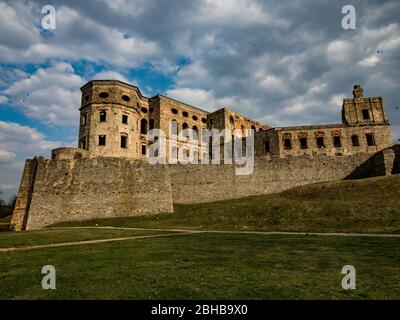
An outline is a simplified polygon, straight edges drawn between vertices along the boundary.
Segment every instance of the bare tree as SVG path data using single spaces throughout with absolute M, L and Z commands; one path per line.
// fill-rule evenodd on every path
M 2 197 L 3 191 L 0 190 L 0 205 L 1 207 L 5 206 L 5 202 Z
M 8 204 L 12 209 L 12 210 L 14 209 L 17 197 L 15 194 L 11 196 L 8 202 Z

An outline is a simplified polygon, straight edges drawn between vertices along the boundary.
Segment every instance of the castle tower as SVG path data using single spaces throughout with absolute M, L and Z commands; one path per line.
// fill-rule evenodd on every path
M 82 96 L 80 112 L 80 123 L 78 147 L 89 151 L 90 156 L 120 157 L 133 158 L 142 158 L 145 153 L 146 143 L 145 137 L 148 129 L 148 99 L 142 96 L 138 88 L 115 80 L 95 80 L 89 82 L 81 88 Z
M 383 99 L 382 97 L 364 97 L 363 88 L 359 84 L 355 84 L 353 88 L 353 99 L 344 99 L 342 109 L 342 121 L 345 126 L 354 126 L 377 125 L 389 125 L 387 118 L 384 108 Z

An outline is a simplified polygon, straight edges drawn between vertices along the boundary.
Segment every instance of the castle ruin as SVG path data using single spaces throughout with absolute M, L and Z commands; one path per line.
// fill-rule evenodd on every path
M 151 98 L 144 97 L 137 87 L 115 80 L 93 80 L 82 87 L 78 148 L 60 148 L 53 150 L 51 159 L 37 157 L 26 161 L 10 228 L 17 231 L 37 229 L 59 222 L 100 218 L 166 213 L 173 213 L 173 203 L 195 203 L 277 192 L 299 185 L 322 181 L 396 173 L 400 149 L 393 145 L 391 132 L 382 97 L 364 97 L 363 90 L 360 85 L 354 85 L 353 98 L 343 99 L 342 112 L 342 123 L 274 128 L 243 116 L 226 108 L 208 112 L 162 95 L 157 95 Z M 179 152 L 186 142 L 172 137 L 171 128 L 176 132 L 189 128 L 197 133 L 198 138 L 193 147 L 199 158 L 209 156 L 210 150 L 201 143 L 203 129 L 239 129 L 243 134 L 254 133 L 255 158 L 255 170 L 250 176 L 235 176 L 235 164 L 181 165 L 149 165 L 146 158 L 150 144 L 154 142 L 148 139 L 148 132 L 156 127 L 166 133 L 166 143 L 172 145 L 172 155 Z

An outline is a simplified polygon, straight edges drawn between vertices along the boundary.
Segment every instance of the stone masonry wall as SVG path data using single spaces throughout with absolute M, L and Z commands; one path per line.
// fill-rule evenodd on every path
M 235 176 L 235 165 L 170 165 L 173 203 L 197 203 L 236 198 L 253 195 L 273 193 L 279 192 L 292 187 L 311 183 L 341 179 L 349 175 L 356 168 L 360 166 L 370 158 L 371 154 L 357 154 L 352 156 L 332 157 L 320 155 L 313 157 L 303 156 L 283 158 L 272 158 L 260 157 L 255 159 L 255 166 L 253 174 L 245 176 Z M 368 171 L 365 167 L 363 170 Z
M 11 222 L 11 230 L 21 231 L 25 229 L 32 196 L 33 191 L 33 187 L 36 175 L 37 165 L 38 161 L 37 158 L 26 160 L 17 197 L 15 206 Z
M 15 230 L 23 230 L 25 225 L 27 230 L 39 229 L 50 224 L 66 221 L 113 217 L 142 215 L 173 211 L 168 166 L 150 166 L 142 161 L 103 157 L 105 158 L 84 158 L 73 160 L 50 160 L 41 158 L 37 160 L 37 168 L 33 186 L 33 192 L 30 197 L 27 191 L 31 175 L 28 169 L 24 172 L 19 197 L 19 210 L 14 212 L 13 225 Z M 30 203 L 29 214 L 24 216 L 25 203 L 31 198 Z M 29 163 L 33 160 L 28 160 L 26 168 L 30 168 Z
M 314 157 L 302 156 L 282 158 L 276 157 L 259 157 L 255 159 L 254 173 L 242 176 L 235 175 L 235 165 L 149 165 L 143 161 L 118 158 L 97 157 L 93 158 L 60 157 L 52 160 L 38 158 L 27 160 L 23 174 L 12 221 L 12 228 L 16 231 L 37 229 L 59 222 L 123 216 L 135 216 L 168 212 L 173 212 L 173 203 L 198 203 L 237 198 L 247 196 L 279 192 L 292 187 L 313 183 L 333 180 L 359 178 L 400 173 L 400 146 L 396 145 L 375 154 L 362 153 L 349 156 L 333 157 L 318 155 Z M 59 156 L 64 151 L 59 149 Z

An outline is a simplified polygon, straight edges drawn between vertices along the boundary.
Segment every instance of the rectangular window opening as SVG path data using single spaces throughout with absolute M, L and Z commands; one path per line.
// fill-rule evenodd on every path
M 87 123 L 87 115 L 85 112 L 82 117 L 82 124 L 84 127 Z
M 105 146 L 106 144 L 106 136 L 104 135 L 99 135 L 98 145 L 101 146 Z
M 362 115 L 364 120 L 369 120 L 370 118 L 369 110 L 367 109 L 363 109 L 362 111 Z
M 126 135 L 121 135 L 121 145 L 120 143 L 121 148 L 127 148 L 127 144 L 128 138 Z
M 307 138 L 300 138 L 300 145 L 301 149 L 307 149 L 308 147 L 307 142 Z
M 292 148 L 291 143 L 291 139 L 289 138 L 285 138 L 284 141 L 284 148 L 286 149 L 290 149 Z
M 325 146 L 324 142 L 324 138 L 322 137 L 317 137 L 316 142 L 317 140 L 317 147 L 320 148 L 324 148 Z
M 270 141 L 268 140 L 264 142 L 265 152 L 267 154 L 269 154 L 271 152 L 270 147 Z
M 340 136 L 334 136 L 333 139 L 333 143 L 334 147 L 341 147 L 341 140 Z
M 99 117 L 99 121 L 102 122 L 106 122 L 106 111 L 100 111 Z
M 355 147 L 360 145 L 359 143 L 359 139 L 357 135 L 353 135 L 351 138 L 352 142 L 352 146 L 353 146 Z
M 367 145 L 370 146 L 375 146 L 375 142 L 374 135 L 373 133 L 367 133 L 366 135 Z

